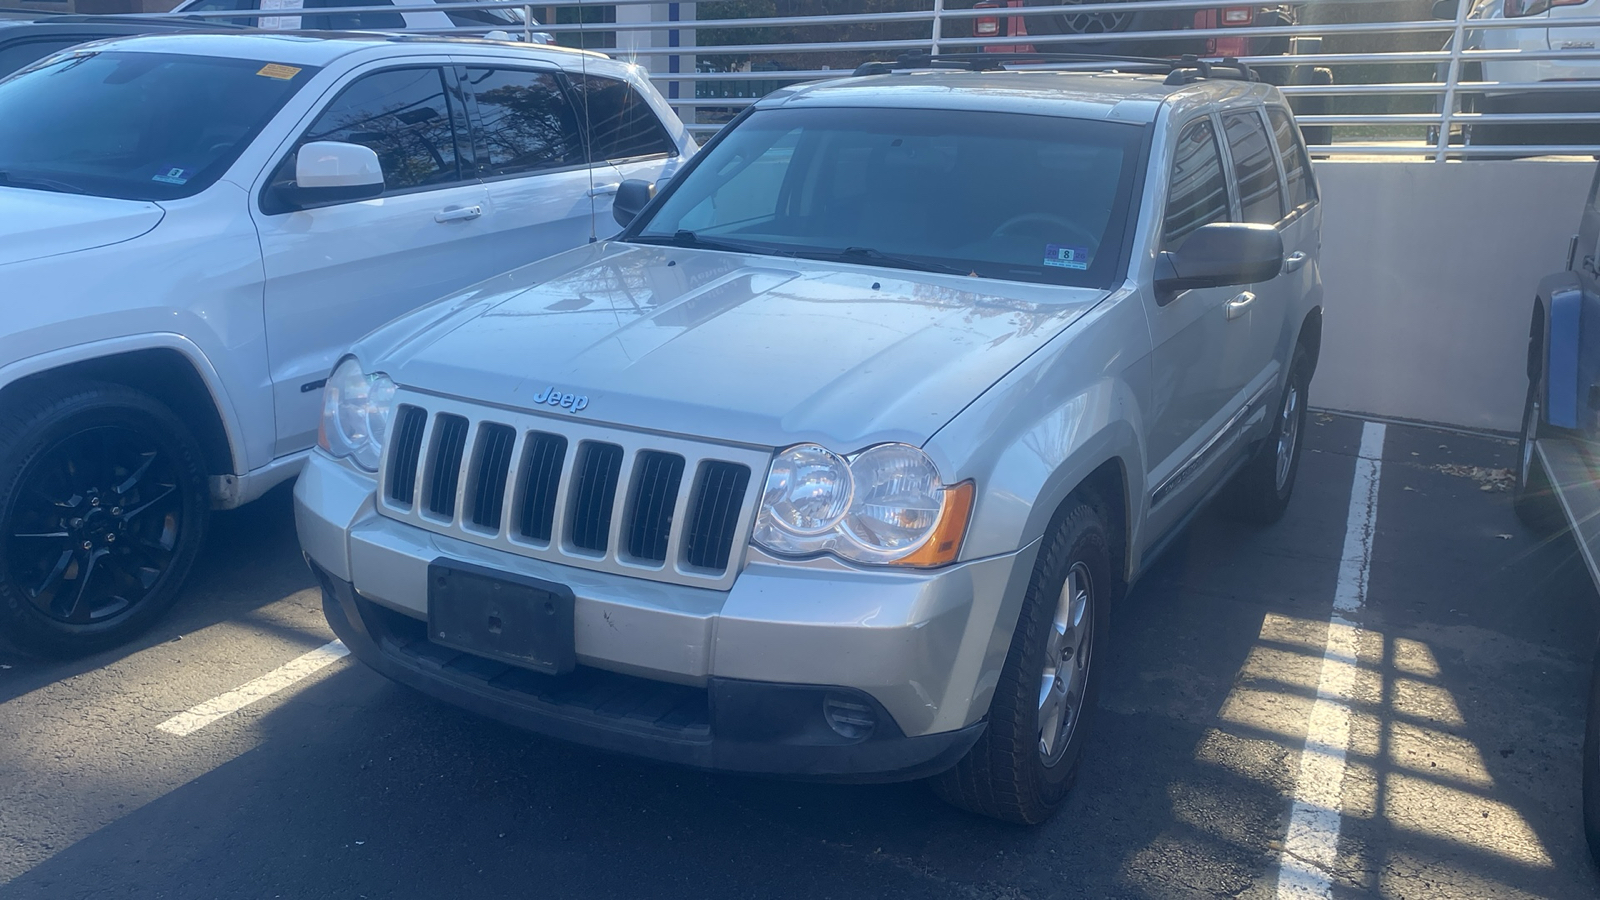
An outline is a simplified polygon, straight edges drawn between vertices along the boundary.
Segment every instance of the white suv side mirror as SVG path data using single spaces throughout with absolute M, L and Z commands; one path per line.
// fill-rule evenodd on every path
M 332 202 L 345 202 L 375 197 L 384 193 L 385 181 L 379 158 L 373 150 L 362 145 L 330 141 L 313 141 L 302 146 L 297 153 L 293 201 L 300 206 Z

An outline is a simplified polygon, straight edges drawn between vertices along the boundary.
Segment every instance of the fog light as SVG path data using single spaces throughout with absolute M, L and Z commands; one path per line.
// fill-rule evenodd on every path
M 837 734 L 848 739 L 857 740 L 869 737 L 876 725 L 876 714 L 871 705 L 846 695 L 830 693 L 824 696 L 823 709 L 824 717 L 829 725 Z

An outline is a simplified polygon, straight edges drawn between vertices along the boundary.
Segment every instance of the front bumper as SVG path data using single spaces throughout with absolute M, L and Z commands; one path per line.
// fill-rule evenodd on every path
M 881 708 L 861 692 L 807 685 L 791 685 L 711 678 L 703 689 L 582 668 L 566 676 L 552 677 L 448 650 L 428 641 L 424 623 L 385 609 L 358 596 L 350 584 L 333 578 L 312 562 L 322 587 L 324 612 L 333 630 L 358 659 L 390 678 L 446 702 L 517 727 L 580 744 L 705 769 L 858 781 L 908 780 L 938 773 L 957 763 L 981 734 L 983 722 L 951 732 L 905 737 Z M 863 737 L 836 732 L 823 715 L 829 698 L 871 706 L 879 724 Z
M 797 566 L 751 559 L 729 591 L 714 591 L 574 568 L 472 544 L 382 517 L 372 505 L 373 481 L 315 454 L 296 486 L 296 516 L 301 542 L 323 585 L 329 621 L 357 656 L 383 673 L 450 702 L 532 730 L 588 744 L 695 766 L 808 776 L 883 779 L 918 777 L 953 763 L 978 738 L 1038 547 L 925 573 L 865 571 L 823 561 Z M 441 558 L 565 585 L 574 592 L 575 673 L 546 676 L 437 647 L 427 640 L 427 566 Z M 872 708 L 878 724 L 866 738 L 846 740 L 823 719 L 827 698 L 861 701 Z M 589 694 L 614 696 L 612 706 L 587 707 Z M 651 717 L 663 703 L 672 706 L 662 721 Z

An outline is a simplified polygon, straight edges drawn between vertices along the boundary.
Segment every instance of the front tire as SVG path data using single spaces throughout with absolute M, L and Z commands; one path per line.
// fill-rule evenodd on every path
M 1537 452 L 1536 443 L 1542 418 L 1542 383 L 1530 380 L 1523 413 L 1518 445 L 1517 466 L 1512 499 L 1514 511 L 1521 522 L 1531 531 L 1542 538 L 1552 536 L 1566 529 L 1565 517 L 1554 494 L 1550 481 Z
M 1061 803 L 1074 783 L 1099 689 L 1102 651 L 1107 642 L 1113 571 L 1106 523 L 1091 505 L 1073 500 L 1049 532 L 1041 549 L 995 692 L 983 735 L 955 767 L 932 780 L 935 793 L 959 808 L 1005 821 L 1031 825 L 1046 821 Z
M 118 385 L 86 382 L 45 386 L 28 391 L 25 399 L 0 410 L 0 637 L 28 654 L 69 657 L 102 650 L 123 642 L 149 626 L 173 605 L 202 543 L 210 503 L 200 448 L 185 425 L 165 406 L 148 395 Z

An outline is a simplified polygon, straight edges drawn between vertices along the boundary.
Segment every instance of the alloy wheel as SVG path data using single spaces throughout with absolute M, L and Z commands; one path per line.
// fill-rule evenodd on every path
M 1078 561 L 1070 569 L 1060 592 L 1046 642 L 1043 674 L 1039 691 L 1038 721 L 1039 725 L 1039 751 L 1046 765 L 1053 765 L 1061 759 L 1072 738 L 1082 712 L 1089 671 L 1094 615 L 1093 585 L 1088 565 Z
M 1298 441 L 1301 420 L 1300 407 L 1302 400 L 1298 383 L 1292 377 L 1286 389 L 1279 427 L 1279 435 L 1276 448 L 1275 485 L 1280 495 L 1287 486 L 1290 476 Z
M 103 623 L 134 609 L 160 585 L 173 564 L 183 523 L 184 499 L 175 462 L 141 431 L 120 425 L 103 425 L 75 432 L 37 454 L 22 472 L 11 506 L 0 523 L 8 579 L 44 617 L 74 626 Z

